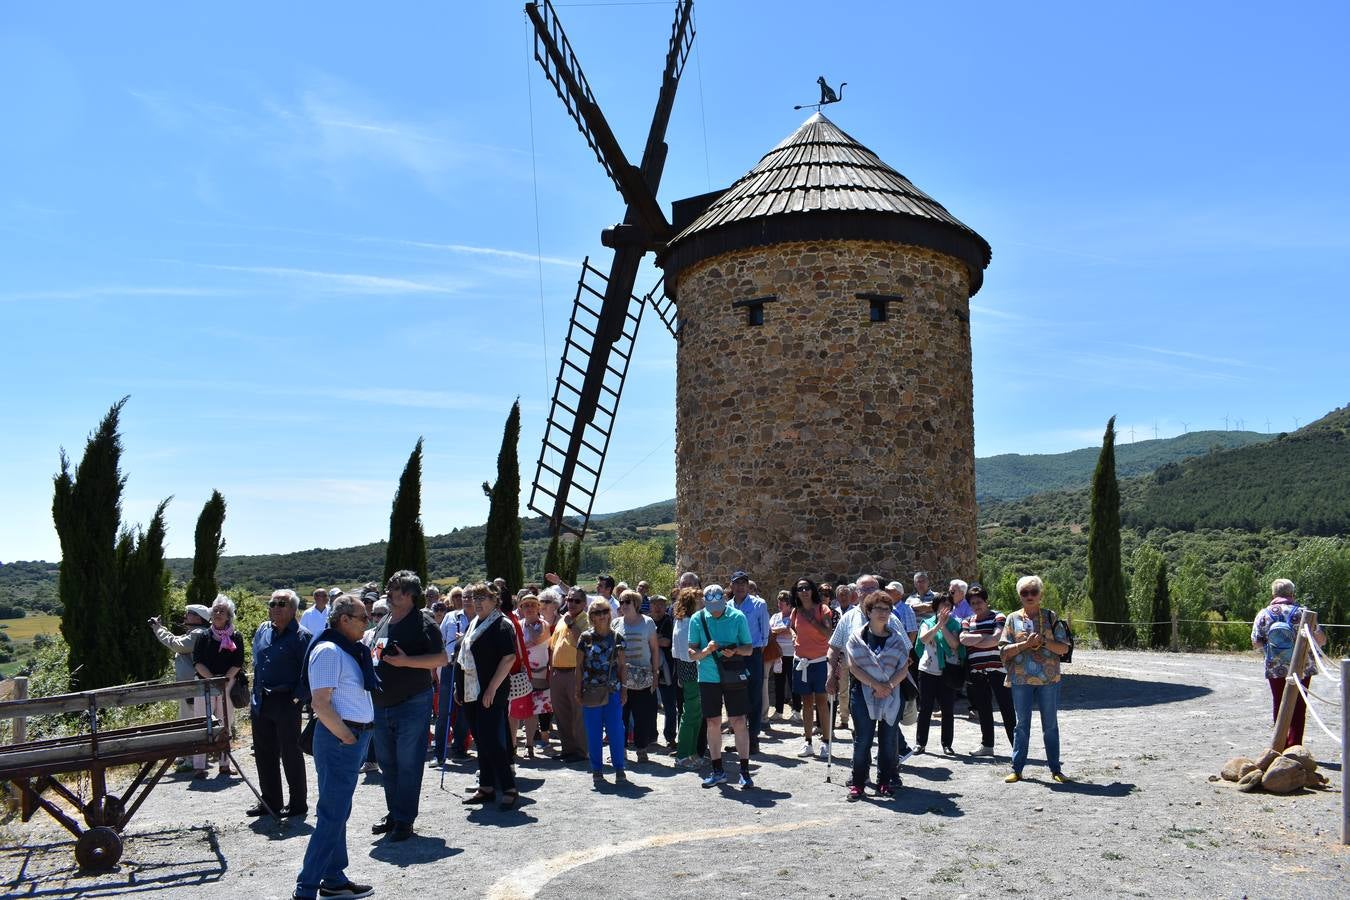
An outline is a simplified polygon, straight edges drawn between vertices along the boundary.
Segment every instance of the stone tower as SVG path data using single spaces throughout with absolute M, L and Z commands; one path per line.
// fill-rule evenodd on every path
M 679 310 L 676 459 L 680 566 L 719 580 L 738 568 L 748 571 L 768 597 L 801 576 L 850 578 L 867 570 L 906 581 L 915 569 L 928 569 L 936 579 L 973 576 L 977 562 L 969 298 L 979 289 L 991 252 L 985 240 L 818 112 L 724 192 L 676 203 L 677 234 L 660 260 Z

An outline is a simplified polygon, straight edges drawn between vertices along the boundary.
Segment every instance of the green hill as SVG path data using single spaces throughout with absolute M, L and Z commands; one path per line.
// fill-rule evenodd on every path
M 1050 491 L 1078 488 L 1089 485 L 1100 448 L 1090 447 L 1058 454 L 1003 454 L 976 459 L 976 493 L 979 504 L 1016 499 Z M 1116 444 L 1117 475 L 1122 479 L 1148 474 L 1165 465 L 1208 454 L 1215 450 L 1225 450 L 1270 441 L 1275 436 L 1245 431 L 1197 431 L 1170 438 Z

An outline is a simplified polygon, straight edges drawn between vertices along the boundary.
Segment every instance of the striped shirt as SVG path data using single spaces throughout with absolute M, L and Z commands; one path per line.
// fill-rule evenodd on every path
M 326 688 L 332 688 L 331 706 L 343 720 L 359 723 L 373 722 L 373 706 L 370 693 L 366 690 L 360 664 L 349 654 L 331 641 L 324 641 L 316 645 L 309 657 L 308 672 L 311 691 Z
M 997 643 L 987 648 L 966 647 L 968 664 L 970 671 L 996 672 L 1001 673 L 1005 671 L 1000 651 Z M 962 632 L 978 634 L 985 637 L 1001 635 L 1005 624 L 1005 615 L 993 610 L 992 615 L 980 621 L 972 614 L 961 621 Z

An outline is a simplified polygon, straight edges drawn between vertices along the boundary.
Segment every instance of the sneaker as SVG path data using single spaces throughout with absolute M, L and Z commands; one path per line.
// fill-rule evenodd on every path
M 623 784 L 628 783 L 628 779 L 625 770 L 619 768 L 615 773 L 615 780 L 616 784 Z
M 738 785 L 743 788 L 748 789 L 753 788 L 754 786 L 753 780 L 748 773 L 741 773 L 738 780 Z
M 824 759 L 828 759 L 830 752 L 830 743 L 822 740 L 820 747 L 819 754 L 819 758 Z
M 956 756 L 956 751 L 949 745 L 944 745 L 942 749 L 944 754 L 950 756 Z
M 849 787 L 847 798 L 850 802 L 859 801 L 864 795 L 864 788 L 856 784 Z
M 377 762 L 370 761 L 363 764 L 361 770 L 362 773 L 379 773 L 379 768 Z
M 1062 784 L 1066 783 L 1070 780 L 1061 772 L 1052 772 L 1052 780 L 1057 783 Z
M 974 756 L 994 756 L 994 747 L 990 745 L 983 745 L 971 754 Z
M 926 747 L 923 745 L 917 745 L 912 752 L 913 755 L 923 755 L 926 751 Z
M 702 787 L 709 788 L 728 782 L 728 777 L 724 771 L 714 770 L 702 780 Z
M 802 720 L 800 711 L 794 710 L 791 715 L 790 720 L 791 724 L 801 724 Z
M 808 740 L 802 743 L 796 755 L 799 757 L 811 757 L 815 755 L 812 742 Z
M 649 754 L 644 750 L 636 752 L 637 763 L 644 764 L 649 763 Z
M 907 747 L 902 749 L 897 763 L 897 766 L 905 764 L 917 751 Z
M 374 892 L 373 886 L 360 884 L 349 881 L 345 885 L 334 887 L 328 887 L 320 886 L 318 896 L 322 898 L 362 898 L 371 896 Z
M 675 764 L 678 768 L 691 769 L 697 769 L 701 767 L 702 763 L 702 758 L 695 755 L 691 755 L 676 760 Z
M 1019 782 L 1021 779 L 1020 773 L 1016 772 L 1012 772 L 1007 775 L 1004 780 L 1007 783 L 1011 784 Z
M 878 794 L 887 797 L 894 797 L 900 790 L 902 784 L 898 779 L 895 781 L 878 786 Z

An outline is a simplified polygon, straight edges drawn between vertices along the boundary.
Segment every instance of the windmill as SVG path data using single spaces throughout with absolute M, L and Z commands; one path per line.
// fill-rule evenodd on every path
M 673 232 L 656 198 L 668 150 L 665 136 L 679 81 L 693 43 L 692 0 L 682 0 L 677 7 L 655 110 L 639 165 L 630 164 L 599 106 L 549 0 L 525 5 L 525 12 L 534 29 L 534 56 L 627 206 L 622 222 L 601 232 L 601 243 L 614 251 L 607 275 L 592 264 L 589 256 L 583 261 L 528 506 L 548 519 L 553 536 L 565 531 L 583 538 L 589 521 L 637 333 L 645 307 L 651 304 L 673 337 L 678 335 L 673 299 L 660 295 L 660 282 L 643 296 L 632 293 L 643 256 L 664 247 Z

